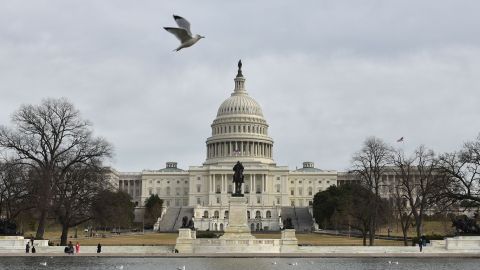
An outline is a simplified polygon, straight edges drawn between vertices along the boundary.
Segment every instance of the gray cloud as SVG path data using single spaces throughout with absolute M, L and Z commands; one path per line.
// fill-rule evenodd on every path
M 38 103 L 44 97 L 67 97 L 80 109 L 84 117 L 93 122 L 96 134 L 103 136 L 114 144 L 117 154 L 112 164 L 119 169 L 128 171 L 163 167 L 165 161 L 176 160 L 183 169 L 191 165 L 199 165 L 205 160 L 205 140 L 210 134 L 210 125 L 220 104 L 232 91 L 237 59 L 243 58 L 248 91 L 262 106 L 275 142 L 274 153 L 277 163 L 293 168 L 305 160 L 313 160 L 319 168 L 343 170 L 348 167 L 352 153 L 359 149 L 366 136 L 375 135 L 395 145 L 395 140 L 402 136 L 407 138 L 403 146 L 408 151 L 423 143 L 439 152 L 455 150 L 466 140 L 473 139 L 480 130 L 478 125 L 479 105 L 480 39 L 477 14 L 480 4 L 474 1 L 239 1 L 232 3 L 225 1 L 190 1 L 179 3 L 171 1 L 0 1 L 0 124 L 8 124 L 10 114 L 23 103 Z M 163 30 L 163 26 L 174 26 L 173 13 L 184 16 L 192 22 L 192 31 L 208 37 L 192 47 L 179 53 L 170 52 L 178 45 L 175 38 Z

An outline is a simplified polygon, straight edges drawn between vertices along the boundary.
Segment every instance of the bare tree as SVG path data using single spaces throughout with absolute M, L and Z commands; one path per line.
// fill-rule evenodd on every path
M 56 181 L 54 196 L 54 209 L 55 215 L 62 226 L 61 242 L 60 245 L 66 245 L 69 228 L 79 225 L 93 218 L 93 204 L 97 195 L 105 189 L 109 188 L 109 183 L 106 176 L 106 173 L 98 160 L 87 164 L 76 164 L 70 167 L 65 174 L 63 179 Z
M 363 185 L 374 193 L 375 197 L 380 197 L 380 188 L 383 184 L 383 179 L 382 177 L 387 168 L 391 150 L 389 146 L 380 139 L 375 137 L 368 137 L 365 141 L 361 150 L 354 155 L 352 160 L 353 172 L 360 178 L 362 185 Z M 369 244 L 373 246 L 375 237 L 379 210 L 380 206 L 378 204 L 379 200 L 370 200 L 370 215 Z
M 477 140 L 465 143 L 461 150 L 450 153 L 443 154 L 440 158 L 440 167 L 445 176 L 442 183 L 442 189 L 444 197 L 450 198 L 455 203 L 461 202 L 465 205 L 480 205 L 480 135 L 475 139 Z
M 420 237 L 423 233 L 423 220 L 427 210 L 431 209 L 435 206 L 439 192 L 439 185 L 441 177 L 438 168 L 439 162 L 433 151 L 422 145 L 416 149 L 412 157 L 405 157 L 402 150 L 397 150 L 392 157 L 392 161 L 396 175 L 396 193 L 400 204 L 406 201 L 408 204 L 408 210 L 404 209 L 405 218 L 409 217 L 407 212 L 411 212 L 415 222 L 417 237 Z
M 8 220 L 13 221 L 20 215 L 22 211 L 33 208 L 33 205 L 30 199 L 30 192 L 28 184 L 29 172 L 25 167 L 20 164 L 16 164 L 8 160 L 0 163 L 0 217 L 4 217 Z
M 93 137 L 90 123 L 82 119 L 78 110 L 65 99 L 46 99 L 39 105 L 24 105 L 12 116 L 13 128 L 0 127 L 0 147 L 5 149 L 16 158 L 15 162 L 29 166 L 32 172 L 32 184 L 35 188 L 35 194 L 36 203 L 39 214 L 36 238 L 43 238 L 48 213 L 52 208 L 52 200 L 56 183 L 59 179 L 63 179 L 70 168 L 76 164 L 85 163 L 93 159 L 105 157 L 110 157 L 112 152 L 110 144 L 101 138 Z

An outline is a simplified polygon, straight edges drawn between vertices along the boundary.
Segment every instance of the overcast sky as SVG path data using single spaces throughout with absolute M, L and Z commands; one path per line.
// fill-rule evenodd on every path
M 0 0 L 0 125 L 10 125 L 11 114 L 22 104 L 37 104 L 47 97 L 67 97 L 81 112 L 83 117 L 91 121 L 96 135 L 104 137 L 114 145 L 116 155 L 110 163 L 120 171 L 135 171 L 164 168 L 166 161 L 178 161 L 180 169 L 203 164 L 206 153 L 205 140 L 211 133 L 210 126 L 222 101 L 229 97 L 233 89 L 237 60 L 242 59 L 247 91 L 262 106 L 264 115 L 270 125 L 269 134 L 274 140 L 274 158 L 278 165 L 287 165 L 293 170 L 304 161 L 314 161 L 317 168 L 343 170 L 349 167 L 352 154 L 360 149 L 365 137 L 376 136 L 395 146 L 402 146 L 409 152 L 422 143 L 439 153 L 458 149 L 464 141 L 473 140 L 480 131 L 480 1 L 404 1 L 318 1 L 156 1 L 113 0 L 43 1 Z M 172 52 L 179 42 L 161 27 L 176 26 L 171 14 L 181 15 L 192 23 L 192 32 L 207 36 L 192 47 L 178 52 Z M 402 135 L 405 139 L 403 144 L 395 143 Z

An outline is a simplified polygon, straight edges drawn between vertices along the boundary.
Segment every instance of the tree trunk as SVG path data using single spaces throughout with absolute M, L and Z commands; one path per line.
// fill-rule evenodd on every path
M 367 244 L 366 240 L 367 236 L 366 232 L 362 232 L 363 244 L 363 246 L 367 246 Z
M 68 224 L 62 224 L 62 231 L 60 245 L 63 246 L 67 245 L 68 232 L 69 228 L 67 225 Z
M 41 209 L 41 211 L 39 221 L 35 238 L 38 239 L 43 239 L 44 234 L 46 225 L 47 217 L 47 210 L 45 209 Z
M 403 237 L 404 245 L 407 246 L 408 246 L 408 240 L 407 240 L 409 224 L 410 221 L 407 217 L 404 221 L 404 217 L 402 216 L 401 215 L 400 220 Z
M 422 224 L 421 218 L 420 218 L 416 220 L 416 225 L 417 237 L 421 237 L 422 236 L 422 232 L 421 228 L 422 226 L 421 222 Z
M 375 225 L 376 227 L 375 221 L 371 221 L 369 231 L 369 245 L 372 246 L 374 245 L 375 235 Z
M 407 237 L 408 232 L 408 228 L 404 226 L 402 225 L 404 224 L 401 224 L 403 236 L 404 246 L 408 246 Z

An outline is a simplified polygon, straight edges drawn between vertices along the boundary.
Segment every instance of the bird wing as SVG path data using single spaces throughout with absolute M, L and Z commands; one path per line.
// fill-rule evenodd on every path
M 179 39 L 181 43 L 183 43 L 191 39 L 192 37 L 188 32 L 187 30 L 183 28 L 165 27 L 164 28 L 165 30 L 171 33 L 177 37 L 177 39 Z
M 182 17 L 177 15 L 173 15 L 174 18 L 176 22 L 179 27 L 185 29 L 189 34 L 191 36 L 190 24 L 186 19 Z

